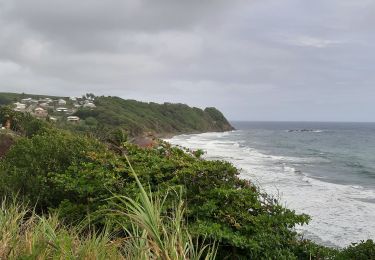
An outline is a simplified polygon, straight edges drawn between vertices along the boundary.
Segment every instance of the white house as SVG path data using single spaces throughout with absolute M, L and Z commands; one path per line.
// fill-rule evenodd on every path
M 64 107 L 59 107 L 55 109 L 57 110 L 55 111 L 60 112 L 68 112 L 68 109 Z
M 21 103 L 25 103 L 23 104 L 28 103 L 33 99 L 29 98 L 25 98 L 21 100 Z
M 13 110 L 18 111 L 22 111 L 26 109 L 26 105 L 22 103 L 17 102 L 13 104 L 17 107 Z
M 44 109 L 40 107 L 39 107 L 35 109 L 34 112 L 35 116 L 40 117 L 42 117 L 43 118 L 48 116 L 48 112 Z
M 44 108 L 50 107 L 49 106 L 49 104 L 47 103 L 42 103 L 38 105 Z
M 68 116 L 67 119 L 68 122 L 79 122 L 80 120 L 80 118 L 76 116 Z
M 82 106 L 85 108 L 94 108 L 97 106 L 93 103 L 87 103 Z
M 66 105 L 67 102 L 63 99 L 59 99 L 58 101 L 58 105 Z
M 42 99 L 38 99 L 40 100 L 37 102 L 42 103 L 47 103 L 47 104 L 52 102 L 53 100 L 50 98 L 46 98 Z

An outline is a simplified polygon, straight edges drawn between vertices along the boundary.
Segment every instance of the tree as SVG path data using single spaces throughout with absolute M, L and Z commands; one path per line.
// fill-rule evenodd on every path
M 18 121 L 19 116 L 11 107 L 7 106 L 0 108 L 0 119 L 3 126 L 7 129 L 12 129 L 13 126 L 14 128 L 14 122 L 15 124 L 17 120 Z

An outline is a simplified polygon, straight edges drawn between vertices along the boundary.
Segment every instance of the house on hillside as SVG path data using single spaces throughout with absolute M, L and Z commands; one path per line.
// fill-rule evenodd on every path
M 50 103 L 40 103 L 39 106 L 43 108 L 47 108 L 50 107 L 49 104 Z
M 13 104 L 17 107 L 14 108 L 15 111 L 19 111 L 20 112 L 25 110 L 26 108 L 26 104 L 21 103 L 17 102 Z
M 64 113 L 68 112 L 68 108 L 63 107 L 59 107 L 55 109 L 57 110 L 55 111 L 60 112 L 66 112 Z
M 39 99 L 38 102 L 41 103 L 46 103 L 48 104 L 54 101 L 50 98 L 42 98 L 44 99 Z
M 21 102 L 21 103 L 26 104 L 36 104 L 39 102 L 37 100 L 30 98 L 24 98 L 26 99 L 22 99 Z
M 94 108 L 97 106 L 93 103 L 89 102 L 87 103 L 86 103 L 82 106 L 85 108 Z
M 68 122 L 78 123 L 80 120 L 80 118 L 76 116 L 68 116 L 67 119 Z
M 46 118 L 48 116 L 48 112 L 44 109 L 40 107 L 36 108 L 34 111 L 34 115 L 37 117 L 42 118 Z
M 33 99 L 29 98 L 25 98 L 21 100 L 21 103 L 26 104 L 27 103 L 31 103 L 29 102 Z
M 58 105 L 63 106 L 61 105 L 65 105 L 68 103 L 63 99 L 59 99 L 58 101 Z

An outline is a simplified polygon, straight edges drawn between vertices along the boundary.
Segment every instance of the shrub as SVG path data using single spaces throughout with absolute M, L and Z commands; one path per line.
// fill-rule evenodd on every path
M 365 241 L 361 241 L 360 243 L 354 243 L 346 248 L 338 255 L 337 259 L 340 260 L 352 259 L 359 260 L 364 260 L 375 259 L 375 245 L 373 240 L 369 240 Z
M 17 142 L 10 149 L 1 163 L 0 168 L 0 174 L 3 181 L 1 187 L 2 192 L 18 193 L 29 201 L 32 205 L 37 204 L 39 210 L 46 210 L 50 207 L 55 207 L 59 202 L 63 200 L 66 193 L 62 193 L 60 188 L 53 183 L 55 178 L 75 165 L 81 165 L 89 162 L 88 153 L 98 151 L 106 151 L 104 146 L 94 140 L 72 134 L 68 132 L 56 130 L 50 130 L 45 133 L 28 138 L 19 138 Z

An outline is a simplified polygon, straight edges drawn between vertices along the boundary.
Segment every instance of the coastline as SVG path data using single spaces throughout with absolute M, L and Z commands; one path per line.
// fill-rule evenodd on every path
M 232 130 L 214 131 L 191 131 L 176 133 L 159 133 L 153 134 L 153 136 L 159 139 L 171 139 L 178 136 L 185 135 L 195 135 L 209 133 L 222 133 L 234 131 L 238 130 L 233 127 L 233 129 Z
M 357 185 L 348 185 L 330 182 L 324 179 L 315 177 L 292 168 L 289 162 L 290 158 L 263 154 L 255 149 L 240 146 L 237 142 L 228 140 L 226 135 L 220 135 L 225 132 L 217 132 L 218 136 L 211 132 L 197 135 L 193 134 L 186 136 L 174 136 L 174 140 L 167 139 L 166 141 L 174 145 L 179 145 L 193 149 L 204 149 L 207 153 L 204 159 L 213 160 L 224 160 L 233 163 L 241 172 L 239 177 L 251 181 L 267 193 L 281 198 L 281 203 L 288 208 L 293 209 L 300 213 L 305 213 L 311 216 L 312 220 L 308 225 L 297 227 L 297 231 L 304 236 L 324 246 L 344 248 L 354 242 L 372 238 L 375 233 L 375 228 L 368 229 L 369 222 L 375 211 L 375 204 L 366 198 L 375 198 L 375 191 L 363 189 Z

